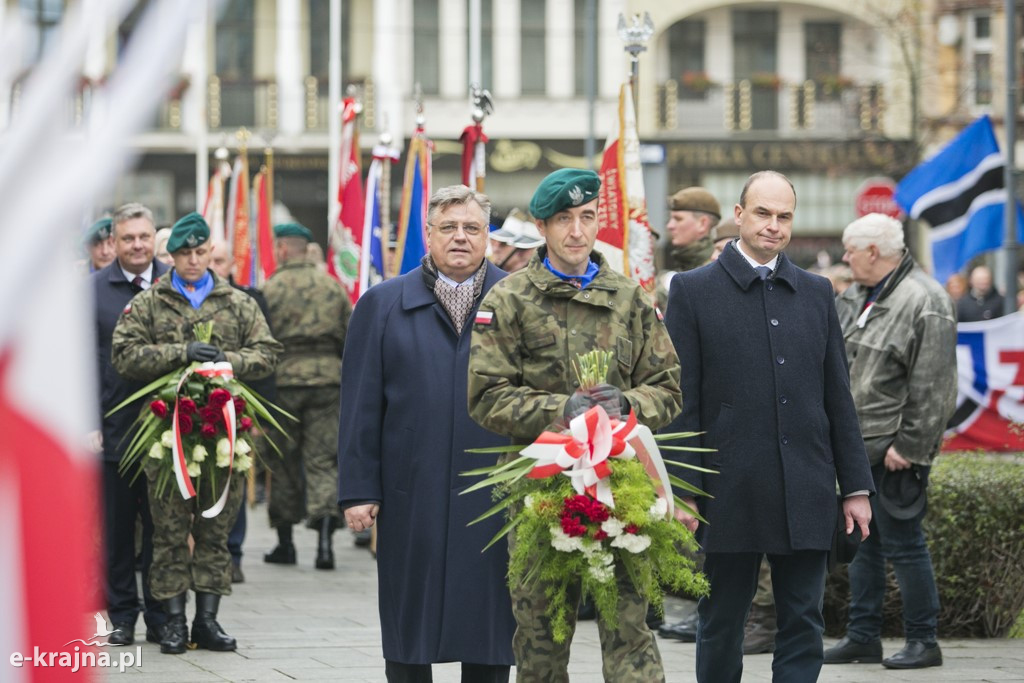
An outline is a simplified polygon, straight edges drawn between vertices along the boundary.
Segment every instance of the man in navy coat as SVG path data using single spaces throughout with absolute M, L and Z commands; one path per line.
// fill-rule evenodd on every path
M 666 316 L 667 326 L 680 359 L 683 412 L 668 429 L 704 432 L 701 445 L 716 450 L 708 453 L 683 452 L 689 462 L 718 471 L 715 475 L 689 471 L 679 475 L 710 494 L 698 506 L 708 525 L 699 525 L 698 538 L 706 554 L 705 569 L 712 591 L 698 604 L 697 679 L 700 683 L 739 683 L 742 672 L 743 628 L 754 592 L 763 554 L 771 565 L 778 624 L 772 674 L 777 681 L 816 681 L 822 664 L 823 619 L 821 610 L 827 559 L 837 521 L 836 482 L 845 498 L 842 505 L 847 534 L 857 525 L 866 538 L 871 514 L 868 498 L 874 487 L 851 395 L 844 343 L 829 281 L 795 267 L 782 252 L 790 240 L 796 197 L 790 180 L 775 172 L 762 170 L 749 178 L 733 211 L 741 236 L 725 248 L 717 262 L 673 277 Z M 682 511 L 680 520 L 695 530 L 699 521 Z
M 467 454 L 465 449 L 504 445 L 507 441 L 475 424 L 467 411 L 467 370 L 473 319 L 481 298 L 505 273 L 485 260 L 490 207 L 488 197 L 460 185 L 439 189 L 430 200 L 427 218 L 429 251 L 419 268 L 370 288 L 354 307 L 343 355 L 339 444 L 339 497 L 349 527 L 358 532 L 379 523 L 378 552 L 379 608 L 388 683 L 430 681 L 432 662 L 461 662 L 463 683 L 507 683 L 513 662 L 512 641 L 515 625 L 505 578 L 508 555 L 504 542 L 480 553 L 503 524 L 500 514 L 470 528 L 466 525 L 492 505 L 490 489 L 459 495 L 475 481 L 459 473 L 495 462 L 496 457 Z
M 145 478 L 141 477 L 132 482 L 132 474 L 122 475 L 119 471 L 119 462 L 129 441 L 124 439 L 137 415 L 139 406 L 124 409 L 102 419 L 101 439 L 96 445 L 103 453 L 103 497 L 106 561 L 106 594 L 108 615 L 114 630 L 109 637 L 111 644 L 128 645 L 134 643 L 134 631 L 140 605 L 135 574 L 137 552 L 141 552 L 144 600 L 144 618 L 147 625 L 146 638 L 151 642 L 158 642 L 166 619 L 160 602 L 150 595 L 148 576 L 152 555 L 152 523 L 147 498 Z M 152 212 L 142 204 L 130 203 L 119 208 L 112 219 L 112 236 L 116 257 L 114 261 L 91 276 L 95 299 L 97 349 L 102 412 L 106 413 L 144 385 L 140 382 L 124 380 L 111 365 L 111 345 L 113 330 L 122 311 L 134 296 L 145 289 L 168 270 L 168 266 L 153 259 L 155 230 Z M 136 521 L 142 519 L 142 548 L 135 548 Z

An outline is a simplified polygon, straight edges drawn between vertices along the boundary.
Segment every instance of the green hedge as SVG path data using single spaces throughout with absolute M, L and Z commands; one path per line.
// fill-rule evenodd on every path
M 1024 458 L 966 454 L 947 454 L 939 457 L 931 473 L 929 488 L 929 509 L 924 523 L 935 571 L 940 600 L 939 637 L 1007 637 L 1024 609 Z M 849 585 L 846 567 L 841 567 L 829 577 L 826 588 L 825 605 L 826 632 L 837 637 L 845 632 L 849 597 Z M 900 597 L 891 566 L 888 571 L 888 589 L 883 611 L 883 636 L 900 637 L 903 633 Z

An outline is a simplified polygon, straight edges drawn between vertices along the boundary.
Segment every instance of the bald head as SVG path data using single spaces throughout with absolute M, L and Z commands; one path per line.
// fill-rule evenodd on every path
M 234 268 L 234 262 L 229 252 L 225 242 L 217 241 L 213 243 L 212 256 L 210 267 L 218 276 L 228 280 Z

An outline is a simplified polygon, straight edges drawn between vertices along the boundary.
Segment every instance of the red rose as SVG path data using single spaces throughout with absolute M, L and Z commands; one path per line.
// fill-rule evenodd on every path
M 186 397 L 179 400 L 178 405 L 179 409 L 179 413 L 190 416 L 197 412 L 197 408 L 196 403 L 191 399 Z
M 203 438 L 210 439 L 216 437 L 217 433 L 217 428 L 215 425 L 208 423 L 203 423 L 200 429 L 200 433 Z
M 232 399 L 230 392 L 223 388 L 216 388 L 210 394 L 208 400 L 208 404 L 214 406 L 222 406 Z
M 190 434 L 193 428 L 193 423 L 191 417 L 179 413 L 178 418 L 178 423 L 181 433 L 186 434 Z
M 163 419 L 167 417 L 168 411 L 168 405 L 162 400 L 154 400 L 148 405 L 151 411 L 157 418 Z
M 252 428 L 253 424 L 253 420 L 248 417 L 242 417 L 240 420 L 240 430 L 244 432 L 248 431 Z
M 639 527 L 635 524 L 630 524 L 624 527 L 624 531 L 629 534 L 637 534 L 639 531 Z
M 234 407 L 237 415 L 241 415 L 244 411 L 246 407 L 247 403 L 243 398 L 239 397 L 233 397 Z
M 211 424 L 215 426 L 223 421 L 222 407 L 210 405 L 206 405 L 199 409 L 199 414 L 203 422 Z

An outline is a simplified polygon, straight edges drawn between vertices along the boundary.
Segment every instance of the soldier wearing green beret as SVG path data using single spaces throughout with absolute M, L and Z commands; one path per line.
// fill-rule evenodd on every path
M 115 370 L 126 378 L 149 382 L 192 361 L 229 361 L 236 376 L 244 382 L 271 374 L 282 347 L 271 335 L 266 320 L 255 301 L 209 270 L 212 252 L 209 227 L 199 214 L 192 212 L 174 224 L 167 247 L 174 261 L 174 269 L 134 298 L 121 315 L 113 334 L 112 359 Z M 234 651 L 236 641 L 225 633 L 216 620 L 221 596 L 231 594 L 231 559 L 226 542 L 242 501 L 245 478 L 236 472 L 230 485 L 230 493 L 221 514 L 209 519 L 199 514 L 213 504 L 217 496 L 209 488 L 196 485 L 198 496 L 185 501 L 174 486 L 158 494 L 156 483 L 159 467 L 151 466 L 146 469 L 148 492 L 154 527 L 150 583 L 153 596 L 163 602 L 169 621 L 160 645 L 164 654 L 180 654 L 187 648 L 189 636 L 185 614 L 186 593 L 190 587 L 196 593 L 196 612 L 190 639 L 197 647 L 220 651 Z M 198 322 L 213 322 L 211 343 L 194 341 L 192 327 Z M 190 534 L 196 543 L 190 554 L 188 541 Z
M 95 272 L 109 265 L 116 257 L 115 247 L 112 238 L 112 218 L 106 217 L 95 222 L 86 232 L 83 238 L 83 244 L 89 254 L 87 262 L 89 272 Z
M 338 495 L 337 443 L 342 351 L 352 308 L 348 294 L 341 285 L 307 258 L 307 245 L 312 242 L 312 233 L 302 225 L 291 223 L 274 226 L 274 254 L 279 267 L 264 287 L 270 323 L 276 336 L 284 347 L 277 370 L 278 404 L 299 421 L 289 431 L 292 438 L 281 442 L 282 459 L 273 463 L 273 483 L 270 490 L 269 513 L 271 526 L 278 532 L 278 546 L 263 556 L 266 563 L 295 564 L 296 554 L 291 528 L 305 519 L 308 526 L 318 531 L 319 537 L 315 566 L 319 569 L 333 569 L 335 565 L 331 536 L 341 517 L 337 503 Z
M 639 285 L 615 270 L 593 249 L 598 228 L 598 193 L 601 181 L 595 172 L 563 169 L 548 175 L 540 184 L 529 206 L 545 242 L 526 268 L 498 282 L 481 303 L 474 327 L 469 365 L 468 392 L 470 416 L 487 429 L 511 437 L 514 443 L 529 443 L 551 425 L 600 404 L 614 416 L 633 409 L 641 423 L 657 430 L 680 412 L 679 362 L 664 326 Z M 605 681 L 664 682 L 663 669 L 655 638 L 645 623 L 647 604 L 620 574 L 618 626 L 613 628 L 598 620 Z M 569 643 L 555 644 L 546 612 L 545 584 L 534 582 L 510 587 L 517 626 L 513 644 L 519 681 L 568 681 Z M 580 391 L 569 361 L 592 350 L 612 351 L 615 357 L 605 385 Z

